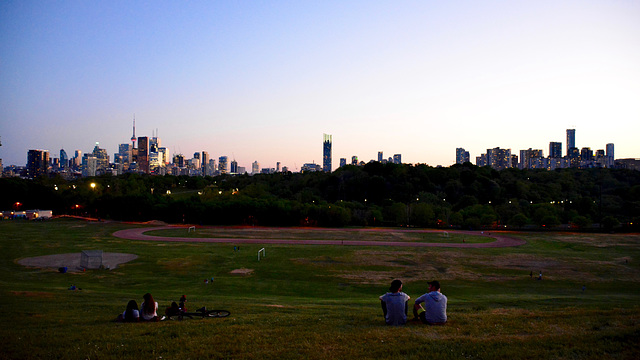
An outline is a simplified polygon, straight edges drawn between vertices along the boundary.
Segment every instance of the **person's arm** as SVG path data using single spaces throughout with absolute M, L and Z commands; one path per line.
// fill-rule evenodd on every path
M 383 314 L 386 318 L 387 312 L 386 302 L 382 300 L 381 301 L 381 305 L 383 312 Z

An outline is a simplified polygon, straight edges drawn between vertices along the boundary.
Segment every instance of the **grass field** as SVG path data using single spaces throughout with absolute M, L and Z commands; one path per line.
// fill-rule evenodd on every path
M 229 244 L 133 241 L 112 237 L 112 232 L 138 225 L 114 223 L 92 223 L 75 220 L 57 220 L 46 222 L 0 221 L 0 303 L 6 322 L 0 330 L 0 359 L 190 359 L 213 358 L 260 359 L 308 358 L 313 359 L 353 358 L 532 359 L 635 359 L 640 357 L 640 235 L 522 233 L 515 235 L 528 241 L 522 247 L 479 249 L 267 245 L 265 258 L 258 263 L 256 254 L 261 245 L 241 244 L 238 252 Z M 438 279 L 449 301 L 447 326 L 427 327 L 414 322 L 400 328 L 385 327 L 377 297 L 385 292 L 393 278 L 403 279 L 405 292 L 415 299 L 427 290 L 426 280 Z M 141 303 L 143 293 L 152 292 L 162 310 L 185 293 L 191 310 L 202 306 L 231 310 L 229 318 L 129 324 L 111 322 L 131 298 Z M 113 269 L 60 274 L 54 269 L 25 268 L 16 262 L 22 258 L 51 254 L 76 253 L 89 249 L 138 254 L 138 259 Z M 448 239 L 435 234 L 415 235 L 396 230 L 391 234 L 341 230 L 271 229 L 255 236 L 286 238 L 325 238 L 359 236 L 358 240 L 402 238 L 406 241 L 459 241 L 451 235 Z M 227 237 L 247 238 L 242 229 L 223 228 L 206 230 Z M 542 282 L 530 278 L 530 273 L 544 272 Z M 247 274 L 231 274 L 235 269 L 244 269 Z M 66 290 L 72 283 L 83 290 Z M 184 230 L 173 236 L 186 236 Z M 203 281 L 214 277 L 210 285 Z

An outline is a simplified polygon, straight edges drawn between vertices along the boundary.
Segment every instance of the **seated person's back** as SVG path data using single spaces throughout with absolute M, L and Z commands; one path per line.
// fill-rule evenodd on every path
M 394 280 L 391 285 L 389 292 L 381 296 L 380 295 L 381 304 L 385 318 L 385 322 L 389 325 L 405 325 L 407 318 L 407 303 L 410 297 L 402 291 L 402 282 L 399 280 Z

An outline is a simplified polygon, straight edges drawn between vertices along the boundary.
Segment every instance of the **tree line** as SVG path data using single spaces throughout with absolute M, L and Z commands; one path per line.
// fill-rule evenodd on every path
M 640 172 L 620 169 L 559 169 L 554 171 L 509 169 L 501 171 L 469 164 L 435 168 L 424 165 L 370 163 L 363 166 L 345 166 L 333 172 L 285 173 L 209 177 L 128 175 L 104 176 L 66 181 L 58 175 L 34 179 L 0 178 L 0 204 L 5 211 L 20 206 L 24 209 L 51 209 L 56 214 L 84 215 L 97 218 L 131 221 L 163 220 L 170 223 L 281 226 L 407 226 L 412 227 L 482 229 L 496 228 L 527 229 L 556 228 L 561 225 L 572 229 L 637 230 L 640 222 Z

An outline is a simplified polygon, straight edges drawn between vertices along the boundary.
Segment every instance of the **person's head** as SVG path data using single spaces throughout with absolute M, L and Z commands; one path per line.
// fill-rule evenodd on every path
M 389 289 L 390 292 L 394 293 L 399 292 L 402 288 L 402 281 L 397 279 L 395 280 L 393 280 Z
M 184 295 L 182 295 L 180 299 L 180 302 L 186 302 L 186 296 Z
M 434 281 L 428 282 L 429 286 L 429 291 L 438 291 L 440 290 L 440 286 L 439 281 L 435 280 Z
M 144 303 L 144 309 L 146 313 L 153 313 L 155 310 L 155 301 L 151 294 L 147 293 L 143 295 Z
M 138 310 L 138 306 L 136 301 L 134 300 L 130 300 L 127 305 L 127 310 Z

